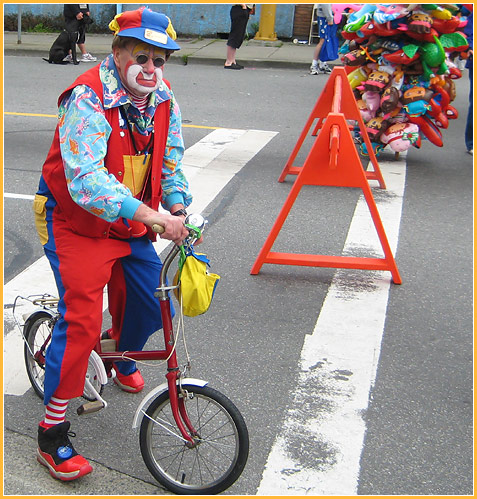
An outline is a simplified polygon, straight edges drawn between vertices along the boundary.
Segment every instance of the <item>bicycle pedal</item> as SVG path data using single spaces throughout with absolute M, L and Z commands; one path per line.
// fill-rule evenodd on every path
M 101 351 L 102 353 L 111 352 L 115 352 L 116 350 L 116 341 L 113 339 L 107 338 L 109 339 L 104 339 L 100 340 Z
M 88 414 L 99 411 L 100 410 L 105 407 L 102 401 L 96 400 L 97 401 L 88 402 L 83 404 L 77 408 L 77 414 L 80 415 L 84 414 Z

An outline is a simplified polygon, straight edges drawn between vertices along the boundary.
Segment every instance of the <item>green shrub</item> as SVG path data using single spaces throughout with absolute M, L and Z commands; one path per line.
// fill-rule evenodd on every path
M 52 32 L 59 32 L 64 29 L 65 23 L 63 13 L 55 16 L 36 15 L 26 12 L 21 15 L 21 28 L 23 32 L 35 32 L 39 33 Z M 115 16 L 115 5 L 112 5 L 108 8 L 102 9 L 101 15 L 97 16 L 92 15 L 94 23 L 87 27 L 87 33 L 111 33 L 108 27 L 109 23 Z M 4 16 L 4 31 L 18 31 L 18 18 L 17 14 L 9 14 Z

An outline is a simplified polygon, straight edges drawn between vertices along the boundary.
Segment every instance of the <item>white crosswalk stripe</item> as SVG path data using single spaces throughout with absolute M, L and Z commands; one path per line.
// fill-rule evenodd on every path
M 366 427 L 364 416 L 368 406 L 370 390 L 374 384 L 384 328 L 391 277 L 389 272 L 358 272 L 351 281 L 347 271 L 337 271 L 329 289 L 313 332 L 305 337 L 299 369 L 300 375 L 286 418 L 270 453 L 257 495 L 343 495 L 357 495 L 360 458 L 363 446 Z M 405 154 L 397 161 L 379 161 L 387 187 L 386 191 L 380 191 L 376 201 L 392 252 L 396 253 L 404 192 L 406 167 Z M 366 202 L 362 195 L 356 207 L 343 252 L 348 255 L 359 255 L 364 248 L 367 254 L 383 254 Z
M 229 182 L 277 133 L 272 131 L 225 129 L 217 129 L 186 150 L 184 157 L 184 171 L 189 181 L 194 200 L 187 211 L 201 213 Z M 4 310 L 4 326 L 6 334 L 3 347 L 4 355 L 4 395 L 23 395 L 30 387 L 23 363 L 23 342 L 19 331 L 15 326 L 11 307 Z M 24 296 L 43 293 L 57 294 L 56 288 L 47 258 L 42 257 L 4 286 L 4 303 L 12 304 L 18 295 Z M 33 307 L 26 302 L 22 302 L 15 316 L 20 317 Z M 161 252 L 170 242 L 160 239 L 156 244 L 156 251 Z M 5 197 L 15 197 L 21 199 L 31 199 L 25 195 L 6 194 Z

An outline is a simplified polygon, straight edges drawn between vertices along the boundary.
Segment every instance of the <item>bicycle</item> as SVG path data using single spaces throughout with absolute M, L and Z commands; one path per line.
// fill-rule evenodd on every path
M 124 359 L 139 361 L 162 360 L 167 362 L 166 382 L 150 391 L 139 404 L 133 419 L 133 428 L 140 426 L 139 439 L 141 454 L 148 469 L 157 481 L 171 491 L 178 494 L 216 494 L 228 488 L 239 478 L 247 462 L 249 447 L 249 438 L 246 424 L 239 410 L 226 396 L 209 386 L 207 381 L 184 376 L 191 367 L 188 361 L 183 372 L 179 367 L 176 352 L 176 346 L 178 335 L 174 335 L 169 292 L 179 285 L 171 286 L 166 284 L 167 273 L 171 264 L 180 251 L 180 247 L 175 244 L 164 260 L 159 286 L 155 294 L 159 301 L 163 322 L 164 349 L 143 351 L 116 351 L 115 341 L 101 335 L 95 348 L 90 354 L 83 396 L 87 401 L 76 410 L 79 415 L 91 413 L 107 407 L 107 403 L 101 395 L 109 377 L 115 376 L 113 363 Z M 14 304 L 14 318 L 17 300 L 21 299 L 29 301 L 39 308 L 28 314 L 23 325 L 18 323 L 25 343 L 24 352 L 27 375 L 36 394 L 42 398 L 45 366 L 45 357 L 54 326 L 59 317 L 58 299 L 48 294 L 24 297 L 18 296 Z M 201 215 L 189 215 L 185 222 L 190 234 L 184 244 L 191 245 L 198 239 L 206 222 Z M 154 226 L 155 232 L 160 232 L 163 227 Z

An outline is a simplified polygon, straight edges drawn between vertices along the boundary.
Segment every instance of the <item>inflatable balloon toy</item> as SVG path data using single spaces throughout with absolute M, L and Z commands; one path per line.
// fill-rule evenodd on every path
M 348 80 L 352 89 L 357 89 L 355 88 L 359 86 L 367 79 L 370 72 L 370 71 L 367 67 L 363 66 L 360 66 L 348 74 Z
M 403 95 L 401 99 L 403 105 L 403 109 L 408 115 L 413 116 L 420 116 L 424 114 L 430 110 L 431 106 L 429 102 L 433 94 L 431 90 L 421 86 L 412 86 L 403 92 Z
M 405 34 L 411 38 L 421 42 L 433 42 L 435 36 L 438 36 L 438 33 L 432 26 L 433 21 L 430 15 L 420 10 L 416 10 L 405 20 L 408 22 L 400 24 L 398 29 L 405 33 Z
M 448 71 L 448 67 L 445 62 L 446 58 L 445 47 L 452 51 L 460 51 L 468 47 L 467 38 L 459 32 L 444 34 L 440 37 L 434 36 L 434 43 L 409 44 L 404 46 L 403 51 L 411 60 L 418 52 L 423 68 L 423 79 L 427 81 L 436 74 L 443 74 Z
M 362 86 L 363 90 L 363 98 L 368 108 L 372 111 L 377 111 L 379 108 L 381 100 L 381 95 L 384 91 L 390 82 L 390 75 L 385 71 L 379 71 L 375 70 L 370 73 L 367 80 L 363 82 Z
M 367 63 L 368 59 L 368 52 L 363 49 L 357 49 L 349 52 L 342 57 L 342 61 L 345 65 L 350 66 L 362 66 Z
M 407 34 L 412 33 L 423 34 L 427 34 L 431 32 L 433 21 L 432 17 L 426 13 L 421 11 L 415 11 L 410 16 L 407 24 L 408 32 Z
M 462 21 L 456 16 L 452 16 L 449 20 L 439 19 L 433 18 L 432 27 L 440 34 L 446 34 L 455 32 L 459 29 L 463 29 L 467 21 Z
M 381 116 L 377 116 L 366 122 L 366 130 L 371 141 L 372 142 L 379 142 L 381 136 L 391 124 Z
M 382 117 L 378 116 L 371 119 L 365 124 L 366 132 L 369 138 L 375 156 L 378 156 L 384 148 L 386 146 L 381 142 L 380 138 L 389 125 L 388 121 Z M 360 137 L 359 144 L 360 153 L 364 156 L 369 156 L 369 152 L 367 146 L 362 137 Z
M 397 109 L 401 107 L 400 96 L 401 98 L 401 92 L 395 86 L 389 86 L 383 93 L 381 97 L 380 104 L 380 109 L 387 115 L 393 113 Z
M 358 99 L 356 102 L 362 118 L 364 123 L 370 120 L 375 117 L 376 113 L 376 111 L 372 111 L 367 107 L 366 102 L 362 99 Z
M 335 25 L 339 25 L 342 19 L 343 14 L 346 10 L 350 10 L 354 12 L 358 11 L 362 8 L 363 4 L 344 4 L 338 3 L 340 4 L 332 4 L 333 18 Z
M 382 57 L 387 61 L 393 64 L 411 65 L 415 62 L 420 58 L 420 54 L 416 51 L 416 52 L 411 58 L 406 54 L 403 49 L 399 49 L 393 52 L 383 54 Z
M 388 72 L 384 71 L 374 70 L 369 74 L 368 79 L 363 83 L 364 91 L 367 92 L 376 92 L 383 93 L 390 81 L 390 76 Z
M 424 136 L 428 140 L 435 145 L 439 147 L 443 146 L 442 134 L 439 129 L 432 121 L 428 116 L 424 115 L 417 116 L 409 115 L 408 118 L 409 122 L 416 124 L 419 128 L 420 134 Z
M 411 146 L 416 144 L 416 148 L 420 146 L 419 127 L 415 124 L 402 122 L 404 123 L 397 123 L 390 126 L 383 132 L 380 139 L 382 143 L 388 145 L 396 153 L 407 151 Z
M 383 24 L 379 24 L 372 20 L 363 25 L 360 30 L 356 32 L 356 36 L 366 39 L 372 36 L 385 37 L 399 36 L 401 33 L 399 26 L 392 22 L 390 22 Z
M 370 4 L 365 4 L 362 8 L 355 12 L 351 13 L 348 17 L 347 22 L 343 29 L 345 32 L 350 33 L 358 31 L 365 24 L 372 19 L 373 14 L 376 9 L 376 5 Z
M 384 24 L 397 19 L 407 16 L 411 9 L 410 4 L 377 4 L 376 10 L 374 11 L 373 16 L 374 21 L 379 24 Z

